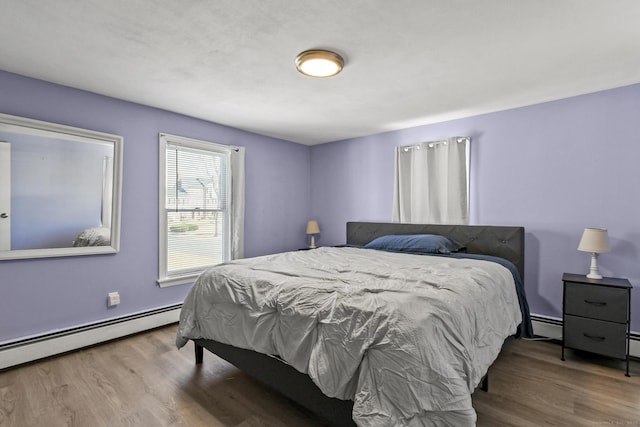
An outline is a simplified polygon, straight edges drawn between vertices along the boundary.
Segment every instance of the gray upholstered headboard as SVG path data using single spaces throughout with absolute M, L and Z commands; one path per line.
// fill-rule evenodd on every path
M 378 237 L 391 234 L 438 234 L 452 239 L 467 247 L 467 252 L 500 257 L 506 259 L 514 264 L 520 273 L 521 278 L 524 282 L 524 227 L 502 226 L 456 225 L 419 224 L 378 223 L 366 222 L 347 222 L 347 244 L 358 245 L 364 245 Z

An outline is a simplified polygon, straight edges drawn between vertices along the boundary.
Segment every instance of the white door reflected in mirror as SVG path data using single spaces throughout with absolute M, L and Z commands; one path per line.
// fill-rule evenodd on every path
M 6 251 L 11 249 L 11 161 L 11 146 L 9 142 L 0 141 L 0 251 Z

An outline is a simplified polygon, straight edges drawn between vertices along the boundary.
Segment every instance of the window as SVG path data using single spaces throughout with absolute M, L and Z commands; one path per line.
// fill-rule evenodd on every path
M 451 224 L 469 224 L 469 161 L 470 137 L 451 137 L 446 140 L 427 142 L 410 146 L 396 147 L 393 216 L 393 222 Z
M 234 165 L 240 164 L 235 157 L 245 152 L 239 148 L 221 145 L 172 135 L 160 134 L 160 202 L 159 283 L 161 287 L 191 282 L 201 272 L 209 267 L 229 260 L 236 257 L 233 253 L 238 244 L 234 244 L 232 237 L 241 239 L 241 235 L 234 231 L 242 221 L 234 207 L 240 204 L 235 198 L 241 199 L 243 190 L 234 185 Z M 236 166 L 236 181 L 244 181 L 238 175 L 242 170 Z

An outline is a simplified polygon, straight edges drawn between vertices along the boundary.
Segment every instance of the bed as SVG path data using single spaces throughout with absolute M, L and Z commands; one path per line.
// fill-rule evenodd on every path
M 347 224 L 347 246 L 294 252 L 231 262 L 212 268 L 199 277 L 184 302 L 176 343 L 181 348 L 189 339 L 195 342 L 196 363 L 201 363 L 205 348 L 324 418 L 334 426 L 425 425 L 475 425 L 475 412 L 471 405 L 471 393 L 483 380 L 505 341 L 511 337 L 531 335 L 531 324 L 520 278 L 524 276 L 524 228 L 518 227 L 400 224 L 352 222 Z M 376 242 L 397 235 L 425 235 L 442 236 L 459 245 L 460 251 L 439 250 L 429 256 L 377 249 Z
M 77 235 L 73 242 L 74 247 L 103 246 L 109 246 L 111 243 L 111 229 L 107 227 L 93 227 L 85 229 Z

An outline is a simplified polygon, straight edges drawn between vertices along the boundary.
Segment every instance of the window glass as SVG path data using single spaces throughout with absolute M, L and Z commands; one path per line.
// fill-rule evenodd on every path
M 231 203 L 229 149 L 224 146 L 162 134 L 161 138 L 162 166 L 164 173 L 160 180 L 162 205 L 160 215 L 161 230 L 160 249 L 160 281 L 181 278 L 191 278 L 206 268 L 230 260 L 230 207 Z

